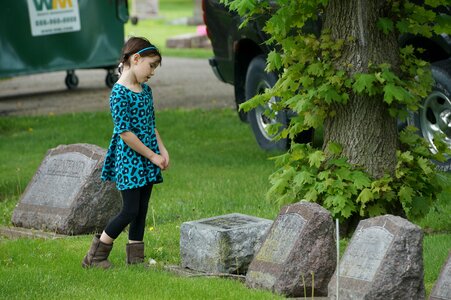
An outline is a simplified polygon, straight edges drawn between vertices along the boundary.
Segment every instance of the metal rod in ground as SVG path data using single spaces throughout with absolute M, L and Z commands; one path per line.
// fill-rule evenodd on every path
M 339 269 L 340 251 L 340 247 L 339 243 L 340 239 L 339 230 L 339 221 L 340 220 L 336 219 L 336 237 L 337 257 L 336 276 L 336 299 L 339 300 Z

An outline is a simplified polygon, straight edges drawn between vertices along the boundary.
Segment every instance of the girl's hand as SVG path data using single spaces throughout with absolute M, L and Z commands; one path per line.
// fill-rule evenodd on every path
M 169 168 L 169 164 L 170 160 L 168 151 L 165 149 L 164 148 L 161 152 L 161 157 L 162 155 L 165 160 L 165 165 L 163 170 L 165 170 Z
M 155 154 L 151 156 L 150 161 L 161 169 L 164 170 L 166 169 L 167 165 L 166 160 L 163 156 L 158 154 Z

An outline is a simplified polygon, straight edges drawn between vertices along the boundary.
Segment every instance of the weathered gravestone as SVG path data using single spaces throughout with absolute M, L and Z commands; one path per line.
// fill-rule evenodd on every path
M 451 251 L 448 256 L 448 258 L 443 267 L 441 271 L 438 279 L 431 293 L 429 300 L 451 300 Z
M 210 273 L 218 273 L 241 274 L 245 273 L 254 255 L 256 246 L 263 238 L 273 221 L 236 213 L 226 215 L 194 221 L 186 222 L 181 225 L 180 250 L 182 267 L 198 271 Z
M 157 16 L 159 12 L 159 1 L 157 0 L 135 0 L 132 2 L 132 6 L 133 14 L 136 14 L 136 18 L 137 17 L 142 20 L 151 18 Z
M 420 300 L 425 298 L 423 279 L 422 239 L 423 235 L 419 227 L 400 217 L 391 215 L 386 215 L 378 217 L 367 219 L 360 222 L 339 265 L 339 299 L 394 300 L 413 299 Z M 329 284 L 329 297 L 334 300 L 336 296 L 336 271 Z
M 194 4 L 193 17 L 188 20 L 188 24 L 191 25 L 197 25 L 204 24 L 203 18 L 202 1 L 204 0 L 193 0 L 194 2 Z
M 327 296 L 327 285 L 336 267 L 336 258 L 334 232 L 334 224 L 329 212 L 318 204 L 303 201 L 283 207 L 278 217 L 271 227 L 269 232 L 260 249 L 249 267 L 246 277 L 246 284 L 250 287 L 267 289 L 277 293 L 292 297 L 304 296 L 304 287 L 307 295 L 311 295 L 314 288 L 314 296 Z
M 70 235 L 89 233 L 102 230 L 109 219 L 121 209 L 121 198 L 119 193 L 116 189 L 114 183 L 101 181 L 100 176 L 105 154 L 105 150 L 95 145 L 85 144 L 73 144 L 71 145 L 61 145 L 48 151 L 45 157 L 31 181 L 28 185 L 13 213 L 12 222 L 15 226 L 45 230 Z

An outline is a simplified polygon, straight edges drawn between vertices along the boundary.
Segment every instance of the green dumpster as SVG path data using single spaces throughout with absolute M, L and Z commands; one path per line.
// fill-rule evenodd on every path
M 110 88 L 116 80 L 115 70 L 124 41 L 124 24 L 128 19 L 128 0 L 15 0 L 4 2 L 0 10 L 0 18 L 1 22 L 0 31 L 0 78 L 39 73 L 66 70 L 67 74 L 65 80 L 66 86 L 71 89 L 77 87 L 78 79 L 75 73 L 75 69 L 87 69 L 102 68 L 107 70 L 105 82 Z

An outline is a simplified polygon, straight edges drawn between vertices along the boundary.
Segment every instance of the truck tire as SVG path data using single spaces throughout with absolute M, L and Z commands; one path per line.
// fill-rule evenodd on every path
M 419 134 L 426 139 L 430 146 L 432 152 L 438 151 L 433 143 L 434 134 L 441 133 L 445 135 L 444 141 L 451 149 L 451 59 L 447 60 L 441 61 L 432 64 L 432 75 L 435 81 L 431 93 L 424 100 L 421 107 L 418 112 L 411 114 L 409 123 L 419 128 Z M 443 162 L 434 161 L 438 169 L 443 171 L 450 172 L 451 170 L 451 157 L 449 157 L 447 161 Z
M 276 112 L 275 117 L 271 118 L 263 114 L 266 110 L 271 109 L 271 104 L 276 102 L 277 98 L 270 100 L 266 105 L 257 107 L 248 112 L 248 116 L 250 124 L 257 142 L 262 149 L 270 151 L 286 151 L 289 147 L 289 140 L 287 139 L 273 140 L 274 136 L 270 135 L 267 131 L 267 127 L 272 124 L 277 123 L 282 124 L 281 129 L 286 128 L 288 121 L 287 112 L 283 110 Z M 265 72 L 266 64 L 265 56 L 261 55 L 252 59 L 247 70 L 245 85 L 245 91 L 246 101 L 257 95 L 263 93 L 265 89 L 273 87 L 277 80 L 277 75 L 273 73 L 269 73 Z

